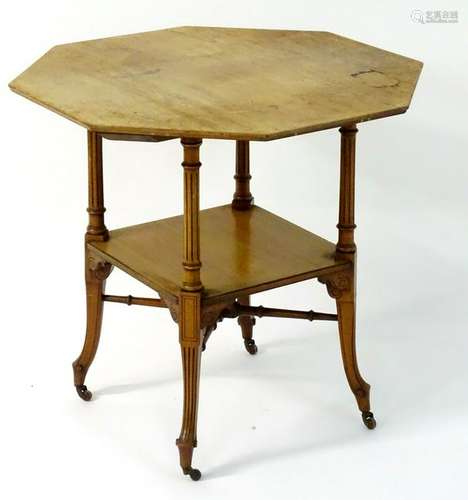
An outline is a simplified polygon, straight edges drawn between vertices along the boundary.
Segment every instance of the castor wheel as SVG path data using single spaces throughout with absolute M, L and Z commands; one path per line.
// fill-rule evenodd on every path
M 246 349 L 249 354 L 254 355 L 258 352 L 258 349 L 255 343 L 255 340 L 253 339 L 247 339 L 249 340 L 245 340 L 244 343 Z
M 185 475 L 189 475 L 190 477 L 193 481 L 197 481 L 201 478 L 202 474 L 201 474 L 200 470 L 193 468 L 189 468 L 183 471 Z
M 90 401 L 92 397 L 92 393 L 88 390 L 86 385 L 77 385 L 75 386 L 78 396 L 85 401 Z
M 377 426 L 376 421 L 372 412 L 368 411 L 364 411 L 366 412 L 362 412 L 362 417 L 364 424 L 367 428 L 372 430 Z

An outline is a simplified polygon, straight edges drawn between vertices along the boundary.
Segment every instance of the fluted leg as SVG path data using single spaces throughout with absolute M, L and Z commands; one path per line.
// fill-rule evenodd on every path
M 199 171 L 201 164 L 199 160 L 199 150 L 202 140 L 182 137 L 181 141 L 184 151 L 184 160 L 182 164 L 184 171 L 184 211 L 183 280 L 179 300 L 179 337 L 181 348 L 184 385 L 184 400 L 182 425 L 180 435 L 176 442 L 179 449 L 180 462 L 183 472 L 196 481 L 200 479 L 201 475 L 200 470 L 192 468 L 192 460 L 193 450 L 197 444 L 197 420 L 200 365 L 203 337 L 201 330 L 201 301 L 203 286 L 201 282 L 201 276 L 199 214 Z
M 250 316 L 240 316 L 238 319 L 238 324 L 240 325 L 244 342 L 245 347 L 248 353 L 254 355 L 257 353 L 258 349 L 253 338 L 253 327 L 255 324 L 255 318 Z M 250 305 L 250 295 L 238 297 L 237 301 L 242 305 Z
M 184 387 L 183 419 L 180 435 L 176 442 L 180 456 L 180 464 L 184 474 L 188 474 L 194 480 L 200 479 L 201 475 L 200 470 L 192 468 L 193 449 L 197 446 L 197 418 L 198 406 L 202 334 L 200 326 L 201 308 L 201 297 L 199 293 L 183 293 L 180 297 L 180 312 L 179 325 Z
M 81 353 L 77 359 L 73 362 L 74 380 L 75 387 L 78 394 L 83 400 L 88 401 L 91 399 L 92 395 L 84 383 L 89 368 L 94 359 L 99 343 L 102 322 L 103 304 L 102 296 L 104 292 L 106 278 L 108 277 L 112 269 L 110 264 L 99 260 L 86 250 L 85 263 L 86 296 L 87 308 L 87 322 L 85 342 Z

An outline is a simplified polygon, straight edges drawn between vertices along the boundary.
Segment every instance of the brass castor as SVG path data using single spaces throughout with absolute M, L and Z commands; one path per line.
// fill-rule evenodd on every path
M 253 339 L 247 339 L 249 340 L 245 340 L 244 343 L 246 349 L 249 354 L 254 355 L 258 352 L 258 349 L 255 343 L 255 340 Z
M 190 477 L 193 481 L 197 481 L 201 478 L 202 474 L 201 474 L 200 470 L 193 468 L 189 467 L 191 468 L 185 469 L 183 471 L 185 475 L 189 475 Z
M 366 412 L 362 412 L 362 418 L 365 426 L 369 429 L 375 429 L 376 425 L 376 421 L 372 412 L 368 411 L 364 411 Z
M 92 393 L 88 390 L 86 385 L 77 385 L 75 386 L 78 396 L 85 401 L 90 401 L 92 397 Z

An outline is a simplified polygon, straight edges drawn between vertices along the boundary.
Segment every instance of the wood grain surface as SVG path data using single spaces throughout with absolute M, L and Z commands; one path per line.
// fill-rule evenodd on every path
M 348 262 L 335 262 L 335 244 L 311 233 L 257 206 L 245 211 L 236 210 L 228 205 L 200 211 L 201 279 L 204 286 L 204 298 L 214 300 L 272 288 L 317 276 L 325 272 L 347 267 Z M 106 261 L 110 262 L 157 291 L 161 290 L 178 297 L 183 279 L 183 215 L 171 218 L 110 231 L 109 241 L 89 243 Z
M 12 90 L 94 131 L 164 137 L 225 138 L 244 140 L 269 140 L 402 113 L 408 108 L 422 66 L 420 62 L 327 32 L 196 27 L 182 27 L 150 32 L 61 45 L 54 47 L 10 84 Z

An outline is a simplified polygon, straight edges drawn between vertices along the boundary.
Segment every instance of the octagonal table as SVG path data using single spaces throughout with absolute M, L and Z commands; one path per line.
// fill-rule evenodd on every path
M 89 199 L 89 222 L 85 238 L 87 326 L 83 350 L 73 365 L 75 388 L 85 402 L 92 398 L 84 380 L 98 348 L 104 301 L 167 308 L 179 327 L 183 371 L 184 401 L 181 435 L 177 440 L 182 471 L 196 481 L 202 474 L 192 466 L 193 449 L 197 444 L 196 434 L 201 354 L 211 333 L 223 318 L 238 318 L 247 352 L 255 355 L 258 350 L 252 335 L 255 316 L 337 321 L 345 372 L 366 426 L 371 429 L 377 426 L 368 401 L 370 387 L 359 373 L 355 345 L 356 246 L 354 242 L 354 196 L 356 123 L 406 112 L 422 67 L 420 62 L 327 32 L 190 27 L 182 27 L 56 46 L 9 84 L 12 90 L 85 127 L 88 135 Z M 337 244 L 328 241 L 255 205 L 250 190 L 249 142 L 271 140 L 337 127 L 341 134 L 340 189 Z M 102 139 L 158 142 L 180 137 L 183 148 L 184 212 L 181 216 L 108 231 L 104 222 Z M 203 137 L 236 141 L 235 193 L 231 204 L 199 211 L 199 151 Z M 336 301 L 337 314 L 251 306 L 251 294 L 317 277 Z M 103 287 L 114 265 L 155 290 L 160 298 L 106 295 Z

